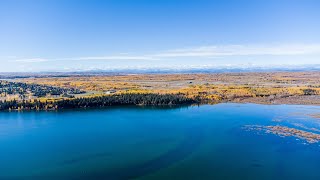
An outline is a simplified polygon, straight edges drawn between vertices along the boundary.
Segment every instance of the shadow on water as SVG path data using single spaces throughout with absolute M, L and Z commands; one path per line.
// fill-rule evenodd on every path
M 98 107 L 74 108 L 69 108 L 54 110 L 11 110 L 13 111 L 6 110 L 0 111 L 0 115 L 2 113 L 6 115 L 8 112 L 13 113 L 21 113 L 19 114 L 26 113 L 33 113 L 44 112 L 49 113 L 47 112 L 55 113 L 59 112 L 60 113 L 65 113 L 69 112 L 73 113 L 78 112 L 83 112 L 98 111 L 113 110 L 121 108 L 122 109 L 132 109 L 151 110 L 166 110 L 181 109 L 185 109 L 189 107 L 196 106 L 200 106 L 200 104 L 181 104 L 179 105 L 115 105 Z
M 204 134 L 203 130 L 197 127 L 193 127 L 188 130 L 185 137 L 181 143 L 173 149 L 165 153 L 160 156 L 146 162 L 139 164 L 135 166 L 126 167 L 107 173 L 102 172 L 98 173 L 89 174 L 76 179 L 131 179 L 136 178 L 150 174 L 174 164 L 186 158 L 196 150 L 202 143 L 204 138 Z
M 112 153 L 108 152 L 109 153 L 103 152 L 99 153 L 95 153 L 84 156 L 79 157 L 66 160 L 61 163 L 58 164 L 59 166 L 70 165 L 78 163 L 87 161 L 89 160 L 102 158 L 109 157 L 113 156 Z M 168 141 L 172 139 L 170 138 L 164 138 L 166 139 L 151 140 L 153 141 L 148 143 L 163 143 Z M 145 141 L 144 144 L 146 143 Z
M 72 179 L 77 180 L 88 179 L 92 180 L 99 179 L 110 179 L 115 180 L 128 179 L 132 179 L 144 176 L 155 172 L 164 168 L 166 168 L 185 159 L 195 151 L 200 146 L 204 139 L 204 133 L 203 129 L 197 126 L 188 129 L 184 138 L 178 145 L 171 150 L 155 158 L 150 160 L 134 166 L 130 166 L 117 169 L 110 172 L 103 171 L 97 172 L 86 172 L 80 171 L 75 174 L 57 175 L 59 174 L 45 174 L 32 176 L 28 176 L 4 177 L 0 177 L 1 180 L 18 180 L 53 179 Z M 82 157 L 64 161 L 61 165 L 75 164 L 91 159 L 95 159 L 102 158 L 106 156 L 111 156 L 107 153 L 98 153 Z
M 85 161 L 93 159 L 108 157 L 109 157 L 113 154 L 109 153 L 97 153 L 93 154 L 77 158 L 75 158 L 68 160 L 63 161 L 61 164 L 58 164 L 61 166 L 74 164 Z

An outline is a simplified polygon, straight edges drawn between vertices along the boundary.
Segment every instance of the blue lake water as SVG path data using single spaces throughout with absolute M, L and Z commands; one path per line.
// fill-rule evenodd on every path
M 0 180 L 19 180 L 30 179 L 34 180 L 57 179 L 174 179 L 260 179 L 309 179 L 320 180 L 320 143 L 310 144 L 303 140 L 292 137 L 281 137 L 271 134 L 265 134 L 253 131 L 247 131 L 242 128 L 246 125 L 281 125 L 301 129 L 305 127 L 320 129 L 320 120 L 308 115 L 313 114 L 320 114 L 320 106 L 233 104 L 224 104 L 166 108 L 142 107 L 112 107 L 103 109 L 71 110 L 52 112 L 0 112 Z

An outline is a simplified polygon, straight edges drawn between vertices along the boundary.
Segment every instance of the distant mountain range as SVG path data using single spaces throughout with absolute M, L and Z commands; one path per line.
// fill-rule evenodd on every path
M 118 68 L 96 69 L 85 70 L 77 69 L 65 71 L 61 71 L 51 72 L 47 71 L 39 72 L 6 72 L 0 73 L 0 79 L 13 78 L 41 77 L 53 77 L 76 76 L 85 76 L 104 75 L 127 74 L 138 74 L 151 73 L 149 74 L 158 73 L 164 73 L 162 74 L 171 73 L 213 73 L 248 72 L 261 72 L 284 71 L 290 71 L 294 72 L 301 71 L 320 71 L 320 64 L 309 64 L 307 65 L 270 65 L 266 66 L 248 65 L 235 65 L 213 66 L 206 65 L 202 66 L 198 66 L 164 67 L 134 67 Z

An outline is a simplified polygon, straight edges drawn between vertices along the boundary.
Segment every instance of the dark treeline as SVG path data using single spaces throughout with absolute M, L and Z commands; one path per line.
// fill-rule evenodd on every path
M 0 110 L 45 110 L 64 109 L 79 108 L 100 107 L 118 105 L 176 105 L 196 103 L 196 101 L 181 95 L 167 94 L 116 94 L 114 95 L 102 96 L 82 98 L 68 99 L 55 101 L 51 101 L 41 102 L 38 100 L 31 100 L 33 101 L 28 100 L 18 101 L 14 100 L 10 101 L 4 101 L 0 102 Z

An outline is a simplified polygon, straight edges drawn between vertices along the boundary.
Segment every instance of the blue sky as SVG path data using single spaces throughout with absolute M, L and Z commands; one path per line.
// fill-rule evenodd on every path
M 320 1 L 314 0 L 155 0 L 90 0 L 85 1 L 77 0 L 0 0 L 0 71 L 65 71 L 99 69 L 161 67 L 228 66 L 255 65 L 261 66 L 285 64 L 320 64 Z

